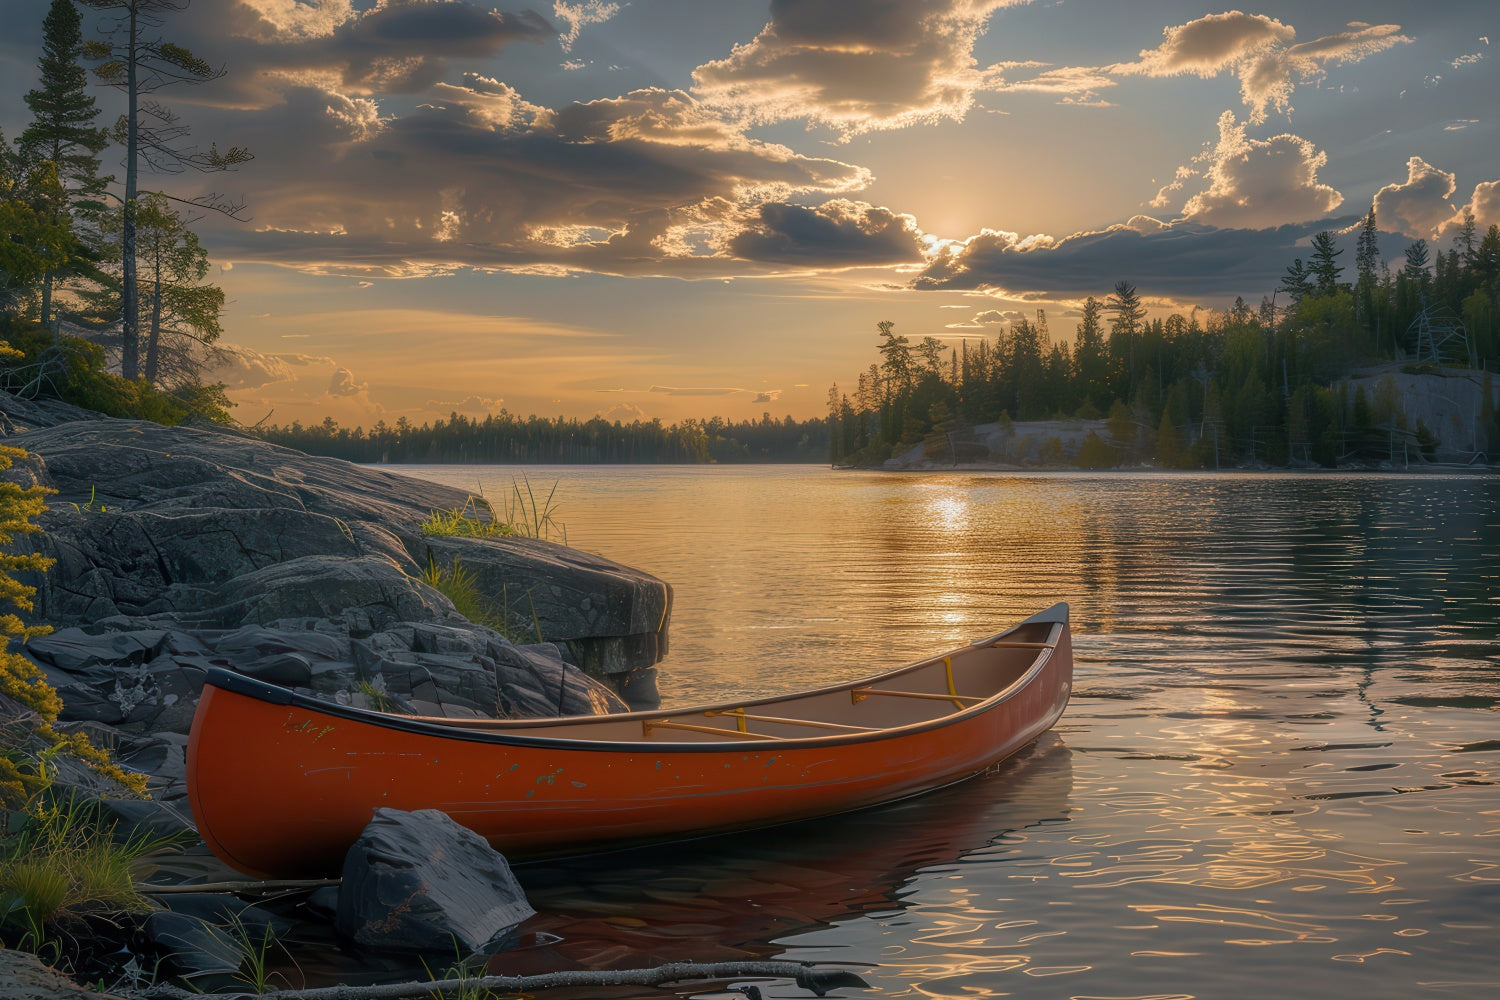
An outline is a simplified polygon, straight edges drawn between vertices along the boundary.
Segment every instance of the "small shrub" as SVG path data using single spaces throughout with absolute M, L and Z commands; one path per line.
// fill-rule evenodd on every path
M 1115 464 L 1115 451 L 1095 431 L 1090 431 L 1081 444 L 1075 463 L 1079 468 L 1095 470 L 1112 468 Z

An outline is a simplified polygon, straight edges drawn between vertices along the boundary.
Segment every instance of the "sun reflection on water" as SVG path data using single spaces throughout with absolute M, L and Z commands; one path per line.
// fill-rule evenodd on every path
M 887 996 L 1192 1000 L 1276 993 L 1281 1000 L 1355 995 L 1364 1000 L 1405 1000 L 1432 992 L 1472 999 L 1500 994 L 1493 941 L 1500 939 L 1500 799 L 1494 717 L 1500 698 L 1500 482 L 1476 477 L 874 475 L 719 469 L 651 491 L 635 484 L 611 507 L 612 472 L 584 473 L 570 502 L 569 539 L 669 578 L 678 590 L 663 690 L 673 704 L 724 694 L 754 695 L 870 671 L 984 634 L 1059 598 L 1073 605 L 1077 666 L 1074 700 L 1032 771 L 902 806 L 895 826 L 872 819 L 658 855 L 624 857 L 527 885 L 545 928 L 565 939 L 551 955 L 584 964 L 679 952 L 695 933 L 709 952 L 876 964 L 865 976 Z

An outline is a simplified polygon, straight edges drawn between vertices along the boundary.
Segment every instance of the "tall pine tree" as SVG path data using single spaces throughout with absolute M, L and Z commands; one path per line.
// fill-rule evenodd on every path
M 142 96 L 176 83 L 200 84 L 219 78 L 224 73 L 182 46 L 164 39 L 158 32 L 169 15 L 184 10 L 191 0 L 81 0 L 84 4 L 114 18 L 103 39 L 91 41 L 84 46 L 85 57 L 100 60 L 94 71 L 101 84 L 119 89 L 125 95 L 127 110 L 116 129 L 126 148 L 121 251 L 122 375 L 134 381 L 141 373 L 139 317 L 141 313 L 137 269 L 137 222 L 140 160 L 157 173 L 178 173 L 187 169 L 206 171 L 224 170 L 253 158 L 247 150 L 236 146 L 221 154 L 212 144 L 206 152 L 183 142 L 189 130 L 172 111 L 154 100 L 142 100 Z M 242 207 L 205 198 L 192 203 L 233 215 Z
M 23 97 L 34 118 L 16 140 L 22 161 L 30 166 L 50 160 L 62 187 L 63 199 L 49 206 L 48 224 L 56 227 L 71 212 L 78 244 L 72 259 L 86 261 L 91 247 L 97 247 L 98 222 L 104 210 L 103 194 L 109 178 L 99 176 L 99 154 L 109 142 L 105 130 L 95 125 L 98 111 L 93 97 L 86 91 L 87 75 L 79 61 L 83 50 L 81 17 L 71 0 L 53 0 L 43 24 L 43 49 L 38 64 L 42 84 Z M 52 295 L 55 282 L 63 276 L 51 268 L 42 276 L 40 319 L 45 326 L 52 322 Z

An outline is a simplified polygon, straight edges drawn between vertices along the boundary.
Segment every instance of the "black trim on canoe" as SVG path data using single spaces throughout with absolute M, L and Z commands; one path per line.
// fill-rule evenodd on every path
M 473 743 L 636 753 L 771 752 L 790 749 L 871 742 L 941 728 L 981 715 L 1030 686 L 1055 652 L 1054 648 L 1039 650 L 1030 665 L 1016 680 L 985 700 L 951 714 L 913 724 L 864 732 L 790 738 L 764 743 L 735 743 L 696 741 L 599 740 L 517 733 L 495 728 L 478 729 L 358 708 L 312 697 L 220 667 L 209 666 L 205 684 L 272 705 L 286 705 L 365 725 Z M 697 705 L 676 709 L 566 718 L 571 723 L 647 720 L 698 714 L 706 710 L 778 703 L 793 697 L 840 691 L 932 662 L 922 659 L 891 671 L 854 681 L 778 696 L 714 705 Z M 977 646 L 992 642 L 1031 623 L 1068 626 L 1067 604 L 1059 604 L 998 634 L 970 645 Z M 513 723 L 516 728 L 538 728 L 556 724 L 564 717 L 545 717 L 533 719 L 493 720 Z

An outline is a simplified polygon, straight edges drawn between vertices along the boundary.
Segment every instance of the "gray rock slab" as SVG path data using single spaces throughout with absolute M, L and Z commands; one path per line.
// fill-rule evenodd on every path
M 481 952 L 535 913 L 503 857 L 480 837 L 437 810 L 409 812 L 377 808 L 372 821 L 346 855 L 335 923 L 341 934 L 369 948 L 452 955 L 456 946 L 467 954 Z

